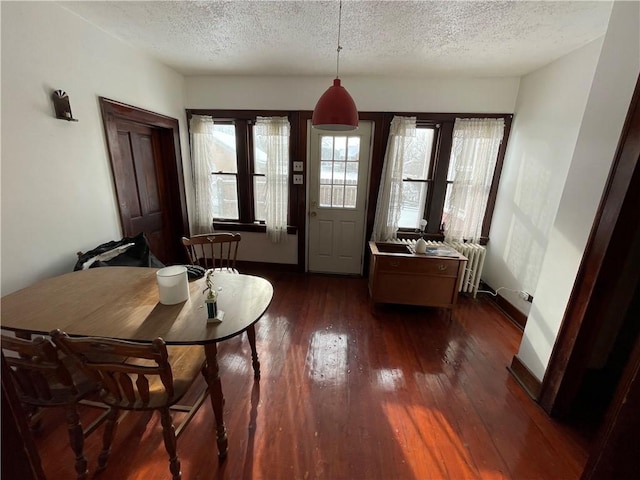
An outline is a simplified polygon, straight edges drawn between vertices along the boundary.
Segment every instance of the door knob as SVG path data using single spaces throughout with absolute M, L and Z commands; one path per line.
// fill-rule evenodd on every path
M 317 214 L 317 212 L 313 211 L 311 211 L 309 215 L 312 217 L 315 217 Z

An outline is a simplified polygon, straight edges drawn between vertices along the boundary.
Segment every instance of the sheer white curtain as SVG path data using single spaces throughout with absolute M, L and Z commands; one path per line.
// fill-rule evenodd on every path
M 211 173 L 215 171 L 214 150 L 214 123 L 212 117 L 206 116 L 193 115 L 190 121 L 191 144 L 192 177 L 194 186 L 195 204 L 193 210 L 191 230 L 195 234 L 207 233 L 212 232 L 214 188 Z
M 371 240 L 376 241 L 382 241 L 395 238 L 398 227 L 402 203 L 402 190 L 403 186 L 402 177 L 405 151 L 416 135 L 416 117 L 406 117 L 394 116 L 391 124 L 378 195 L 375 219 Z
M 279 243 L 287 237 L 287 223 L 289 190 L 289 150 L 290 124 L 287 117 L 258 117 L 253 130 L 257 140 L 261 140 L 260 144 L 266 147 L 267 162 L 266 175 L 266 204 L 265 221 L 268 238 L 274 243 Z
M 482 226 L 499 149 L 504 133 L 504 119 L 456 119 L 453 134 L 452 152 L 450 160 L 448 180 L 453 181 L 445 206 L 445 241 L 463 241 L 476 242 L 480 240 Z

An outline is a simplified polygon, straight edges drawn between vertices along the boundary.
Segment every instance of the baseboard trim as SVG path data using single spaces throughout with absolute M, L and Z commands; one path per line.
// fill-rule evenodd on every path
M 518 357 L 518 356 L 514 354 L 511 365 L 506 368 L 511 373 L 514 378 L 523 388 L 527 392 L 531 398 L 537 402 L 540 396 L 542 384 L 541 383 Z
M 488 297 L 520 330 L 524 330 L 528 317 L 503 297 L 499 295 L 488 295 Z M 482 281 L 481 289 L 485 289 L 495 293 L 495 290 Z
M 507 316 L 522 330 L 524 330 L 527 320 L 527 316 L 510 303 L 503 297 L 499 295 L 493 298 L 494 301 L 500 309 L 504 311 Z
M 237 260 L 236 265 L 237 269 L 242 272 L 244 268 L 249 271 L 253 269 L 264 270 L 268 270 L 282 272 L 299 272 L 300 270 L 297 264 L 289 264 L 275 263 L 261 262 L 245 261 Z

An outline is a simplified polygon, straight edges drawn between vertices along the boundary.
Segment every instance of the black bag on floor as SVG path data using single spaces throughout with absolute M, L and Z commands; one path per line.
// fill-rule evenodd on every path
M 110 266 L 132 266 L 161 268 L 165 266 L 162 262 L 160 262 L 150 250 L 149 244 L 143 232 L 133 237 L 125 237 L 118 241 L 111 241 L 100 245 L 94 249 L 79 256 L 78 260 L 74 268 L 74 271 L 92 268 Z

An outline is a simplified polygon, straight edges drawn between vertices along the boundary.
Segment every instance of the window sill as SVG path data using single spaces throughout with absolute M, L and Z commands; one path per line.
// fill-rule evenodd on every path
M 217 231 L 221 230 L 222 231 L 229 230 L 227 231 L 249 232 L 266 233 L 266 227 L 264 224 L 254 223 L 228 222 L 226 221 L 213 221 L 213 228 Z M 287 234 L 297 234 L 297 227 L 293 226 L 287 226 Z

